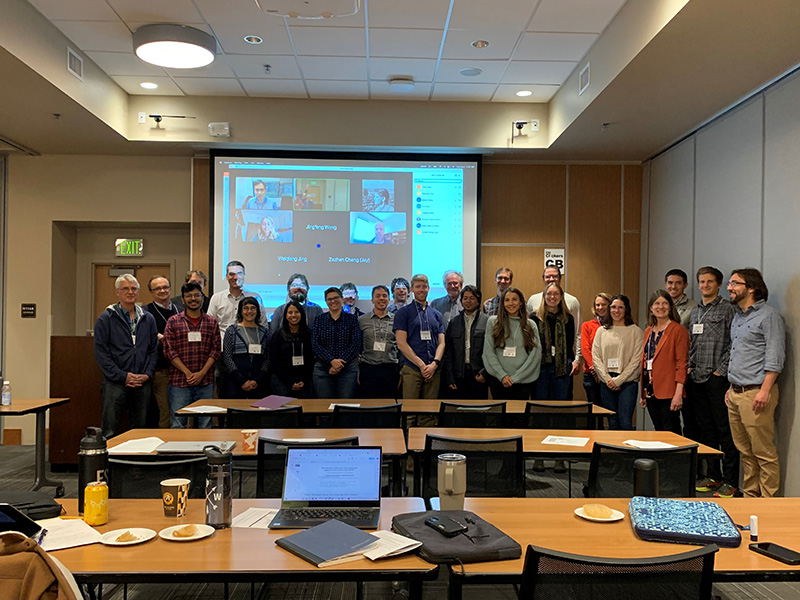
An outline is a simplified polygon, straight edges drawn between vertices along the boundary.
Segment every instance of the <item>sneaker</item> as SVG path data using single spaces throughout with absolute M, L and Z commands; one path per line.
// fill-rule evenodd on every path
M 722 483 L 715 480 L 711 478 L 704 478 L 696 483 L 696 488 L 695 488 L 697 492 L 707 492 L 714 491 L 721 487 Z
M 565 461 L 555 461 L 554 466 L 553 472 L 556 473 L 565 473 L 567 469 Z
M 738 489 L 730 484 L 723 483 L 714 494 L 714 497 L 723 498 L 732 498 L 738 494 Z
M 544 462 L 541 460 L 534 460 L 532 470 L 536 472 L 544 472 L 545 470 Z

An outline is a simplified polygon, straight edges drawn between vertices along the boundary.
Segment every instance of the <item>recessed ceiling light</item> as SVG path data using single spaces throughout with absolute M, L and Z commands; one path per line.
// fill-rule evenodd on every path
M 140 82 L 140 87 L 145 88 L 143 89 L 153 90 L 158 88 L 158 84 L 151 82 L 142 82 L 141 84 Z
M 526 97 L 531 96 L 533 92 L 529 90 L 521 90 L 517 92 L 516 91 L 516 95 L 520 97 Z
M 212 35 L 192 27 L 176 24 L 154 24 L 142 26 L 133 33 L 133 45 L 136 55 L 145 62 L 167 68 L 191 69 L 205 66 L 214 61 L 216 50 L 216 40 Z
M 474 77 L 480 75 L 482 72 L 482 70 L 478 68 L 464 68 L 459 70 L 459 72 L 462 76 L 469 77 Z
M 389 91 L 395 93 L 409 93 L 414 91 L 414 83 L 412 77 L 402 76 L 397 76 L 389 78 Z
M 473 41 L 471 45 L 476 48 L 480 49 L 485 48 L 489 46 L 489 42 L 485 40 L 475 40 L 477 41 Z
M 249 44 L 258 45 L 263 43 L 263 39 L 261 37 L 254 35 L 248 35 L 243 38 L 245 42 Z

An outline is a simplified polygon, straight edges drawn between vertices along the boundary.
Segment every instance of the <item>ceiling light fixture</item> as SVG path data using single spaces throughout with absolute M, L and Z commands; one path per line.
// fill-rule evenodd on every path
M 263 43 L 263 38 L 260 37 L 256 35 L 248 35 L 243 38 L 246 43 L 254 45 L 259 45 Z
M 395 93 L 411 93 L 414 89 L 414 83 L 412 78 L 408 77 L 392 77 L 389 81 L 389 91 Z
M 158 84 L 151 82 L 143 82 L 141 83 L 140 84 L 140 88 L 141 87 L 148 90 L 154 90 L 158 88 Z
M 212 35 L 192 27 L 176 24 L 153 24 L 142 26 L 133 33 L 133 45 L 136 55 L 145 62 L 166 68 L 189 69 L 203 67 L 213 62 L 216 52 L 216 40 Z
M 471 43 L 472 46 L 476 48 L 481 49 L 485 48 L 489 46 L 489 42 L 485 40 L 476 40 Z
M 520 97 L 526 97 L 531 96 L 533 92 L 529 90 L 521 90 L 517 92 L 516 91 L 516 95 Z
M 478 76 L 482 74 L 482 70 L 478 68 L 464 68 L 459 70 L 459 72 L 462 76 L 469 77 L 474 77 Z

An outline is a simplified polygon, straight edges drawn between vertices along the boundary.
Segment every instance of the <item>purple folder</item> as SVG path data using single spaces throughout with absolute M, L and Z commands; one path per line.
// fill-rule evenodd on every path
M 256 408 L 261 408 L 274 409 L 279 408 L 292 401 L 296 398 L 276 395 L 270 395 L 254 402 L 249 406 Z

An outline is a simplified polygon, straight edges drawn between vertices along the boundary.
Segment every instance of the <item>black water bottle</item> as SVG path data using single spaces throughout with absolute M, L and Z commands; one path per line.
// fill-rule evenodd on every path
M 659 472 L 658 465 L 654 460 L 646 458 L 643 458 L 634 460 L 634 496 L 659 497 Z
M 86 436 L 81 439 L 79 453 L 78 508 L 79 514 L 83 515 L 85 488 L 87 484 L 97 481 L 107 482 L 108 457 L 107 444 L 100 427 L 86 427 Z
M 206 482 L 206 523 L 216 529 L 224 529 L 231 527 L 232 515 L 232 452 L 220 450 L 217 446 L 207 446 L 202 450 L 208 461 L 208 470 Z

